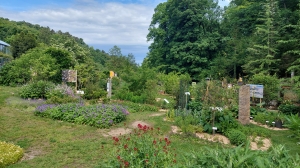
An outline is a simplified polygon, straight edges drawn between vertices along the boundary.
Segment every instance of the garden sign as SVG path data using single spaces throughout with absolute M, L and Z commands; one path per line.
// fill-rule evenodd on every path
M 257 98 L 263 98 L 263 85 L 250 84 L 246 84 L 250 86 L 250 97 Z

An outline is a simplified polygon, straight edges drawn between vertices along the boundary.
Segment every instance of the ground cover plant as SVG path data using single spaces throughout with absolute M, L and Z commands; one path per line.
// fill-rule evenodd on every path
M 295 157 L 290 156 L 284 146 L 280 145 L 272 147 L 270 151 L 266 152 L 250 150 L 248 143 L 245 147 L 239 146 L 235 148 L 222 148 L 212 149 L 207 147 L 203 147 L 200 152 L 195 152 L 189 153 L 185 156 L 188 158 L 185 167 L 214 167 L 218 168 L 227 167 L 240 167 L 238 168 L 251 167 L 255 168 L 264 167 L 296 167 L 300 166 L 300 160 L 299 156 Z
M 23 156 L 24 152 L 22 148 L 11 143 L 4 142 L 0 141 L 0 168 L 3 168 L 7 166 L 15 163 L 20 160 Z
M 52 104 L 45 104 L 37 107 L 35 111 L 35 115 L 39 116 L 46 117 L 58 120 L 66 121 L 79 124 L 84 124 L 101 128 L 107 128 L 111 126 L 116 123 L 124 121 L 129 113 L 125 107 L 118 105 L 108 105 L 104 104 L 100 105 L 94 105 L 84 106 L 83 104 L 69 103 L 67 104 L 54 105 Z

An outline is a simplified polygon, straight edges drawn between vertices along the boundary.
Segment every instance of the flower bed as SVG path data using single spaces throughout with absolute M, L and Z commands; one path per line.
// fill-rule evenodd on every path
M 120 105 L 105 105 L 107 104 L 97 105 L 85 106 L 82 104 L 69 103 L 69 104 L 54 105 L 48 104 L 41 105 L 36 108 L 35 115 L 49 118 L 71 122 L 80 124 L 84 124 L 101 128 L 107 128 L 111 126 L 115 123 L 118 123 L 124 121 L 129 113 L 126 108 Z
M 171 143 L 170 139 L 166 137 L 164 138 L 159 138 L 160 131 L 159 128 L 155 129 L 151 127 L 144 125 L 138 124 L 138 129 L 129 135 L 125 135 L 120 137 L 113 137 L 113 143 L 116 147 L 114 153 L 111 157 L 106 166 L 113 167 L 142 167 L 146 168 L 151 167 L 172 167 L 177 163 L 176 158 L 175 149 L 171 148 Z

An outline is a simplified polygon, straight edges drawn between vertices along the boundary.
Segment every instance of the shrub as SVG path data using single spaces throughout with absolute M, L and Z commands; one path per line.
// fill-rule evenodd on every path
M 44 81 L 40 81 L 36 82 L 30 83 L 26 85 L 25 85 L 21 88 L 20 95 L 23 98 L 46 98 L 46 94 L 55 86 L 52 82 Z
M 7 166 L 15 163 L 23 157 L 24 152 L 22 148 L 13 144 L 0 141 L 0 167 L 3 168 Z
M 190 101 L 188 104 L 188 108 L 193 111 L 196 111 L 194 110 L 199 111 L 202 109 L 202 103 L 199 101 Z
M 70 87 L 66 85 L 56 85 L 56 86 L 50 89 L 49 90 L 46 95 L 47 101 L 47 103 L 54 104 L 59 104 L 68 103 L 77 102 L 79 101 L 79 97 L 75 95 L 73 89 Z
M 94 99 L 98 99 L 104 97 L 106 97 L 107 93 L 106 90 L 105 90 L 99 86 L 95 84 L 89 83 L 87 84 L 85 89 L 83 89 L 84 91 L 83 99 L 84 98 L 89 100 Z
M 84 124 L 101 128 L 107 128 L 111 126 L 115 123 L 118 123 L 124 121 L 129 113 L 125 108 L 119 105 L 104 105 L 106 104 L 98 105 L 84 106 L 81 104 L 70 103 L 68 104 L 63 104 L 55 106 L 51 105 L 46 105 L 38 106 L 35 111 L 35 115 L 46 117 L 58 120 L 62 120 L 79 124 Z
M 254 120 L 259 123 L 264 124 L 266 124 L 272 126 L 272 122 L 277 120 L 277 116 L 279 116 L 274 112 L 258 112 L 260 113 L 256 113 L 258 114 L 254 116 Z M 266 123 L 266 121 L 269 121 L 269 123 Z
M 159 167 L 171 167 L 175 166 L 177 162 L 176 159 L 176 155 L 171 147 L 171 143 L 170 139 L 166 137 L 164 138 L 159 138 L 161 133 L 159 128 L 156 129 L 145 125 L 138 124 L 138 130 L 135 129 L 133 133 L 129 135 L 125 135 L 120 137 L 113 137 L 113 143 L 115 147 L 113 150 L 113 153 L 111 157 L 107 162 L 105 166 L 103 164 L 102 167 L 133 167 L 131 168 L 140 167 L 146 168 Z M 107 149 L 111 151 L 111 148 Z
M 283 113 L 284 114 L 290 115 L 291 114 L 296 114 L 300 112 L 300 107 L 292 104 L 281 104 L 278 108 L 279 112 Z
M 237 145 L 240 145 L 245 144 L 247 141 L 247 137 L 244 133 L 239 130 L 231 129 L 232 130 L 227 130 L 229 131 L 225 132 L 225 134 L 228 138 L 230 140 L 231 144 L 239 146 Z
M 189 116 L 179 116 L 175 118 L 175 124 L 179 127 L 180 127 L 183 133 L 188 134 L 193 134 L 199 132 L 203 132 L 203 128 L 202 127 L 197 120 L 197 118 L 195 118 L 191 115 L 187 115 Z

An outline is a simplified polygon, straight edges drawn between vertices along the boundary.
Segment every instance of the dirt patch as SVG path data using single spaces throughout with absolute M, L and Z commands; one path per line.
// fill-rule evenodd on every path
M 126 128 L 128 129 L 122 128 L 115 128 L 117 129 L 113 129 L 111 130 L 105 134 L 103 134 L 104 137 L 113 136 L 111 137 L 118 136 L 126 134 L 128 134 L 133 130 L 131 129 L 130 129 Z
M 138 124 L 140 124 L 144 126 L 145 125 L 150 127 L 151 125 L 145 122 L 141 121 L 135 121 L 130 125 L 128 126 L 131 128 L 118 128 L 109 130 L 109 132 L 103 133 L 101 134 L 105 137 L 107 137 L 112 136 L 110 137 L 118 136 L 131 133 L 132 132 L 132 128 L 138 128 Z
M 165 115 L 165 113 L 156 113 L 149 115 L 150 117 L 159 116 Z
M 250 146 L 252 150 L 261 150 L 265 151 L 269 149 L 272 145 L 271 141 L 270 140 L 270 139 L 260 137 L 256 137 L 252 142 L 251 140 Z M 252 139 L 253 139 L 253 137 L 249 137 Z
M 134 128 L 138 128 L 138 124 L 140 124 L 144 126 L 145 125 L 150 127 L 151 125 L 145 122 L 141 121 L 135 121 L 130 125 Z
M 43 153 L 39 150 L 33 149 L 28 149 L 30 150 L 26 150 L 23 157 L 22 157 L 21 161 L 29 160 L 33 159 L 37 156 L 41 155 Z
M 271 147 L 272 143 L 271 143 L 270 139 L 260 137 L 256 137 L 254 140 L 253 137 L 250 137 L 251 141 L 250 146 L 251 150 L 267 150 Z M 224 144 L 230 144 L 230 140 L 226 137 L 224 135 L 218 134 L 213 135 L 206 133 L 196 133 L 195 135 L 199 138 L 205 140 L 213 142 L 216 142 Z M 180 135 L 181 131 L 180 128 L 179 128 L 176 126 L 171 126 L 172 133 L 179 133 Z
M 258 123 L 252 120 L 250 120 L 250 123 L 263 127 L 271 130 L 280 130 L 278 131 L 283 130 L 289 130 L 286 128 L 281 128 L 273 127 L 269 127 L 269 126 Z
M 196 133 L 196 136 L 201 139 L 207 140 L 213 142 L 218 142 L 224 144 L 230 144 L 230 142 L 228 138 L 220 134 L 210 135 L 212 134 L 204 133 Z

